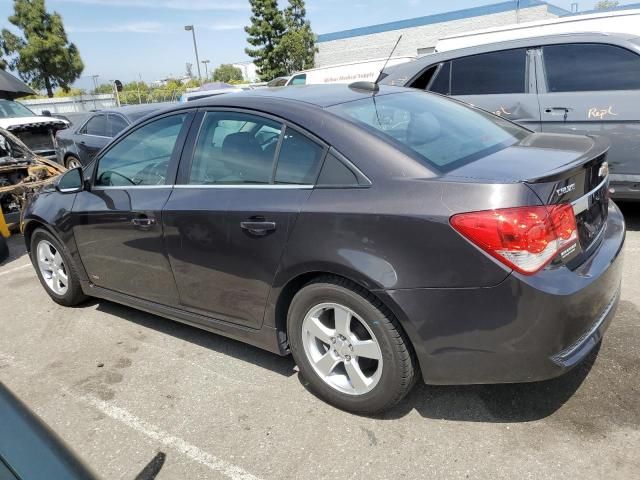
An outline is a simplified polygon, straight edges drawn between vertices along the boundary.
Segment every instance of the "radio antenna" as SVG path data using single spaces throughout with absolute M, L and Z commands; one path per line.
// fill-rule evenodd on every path
M 383 72 L 396 49 L 403 35 L 401 34 L 398 38 L 394 46 L 386 60 L 378 76 L 374 82 L 375 83 L 377 84 Z

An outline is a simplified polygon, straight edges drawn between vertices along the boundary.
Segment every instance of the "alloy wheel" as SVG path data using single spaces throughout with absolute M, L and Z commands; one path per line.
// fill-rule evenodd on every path
M 302 326 L 302 340 L 306 356 L 314 370 L 323 381 L 336 390 L 349 395 L 363 395 L 373 390 L 380 380 L 383 366 L 382 352 L 378 341 L 368 325 L 353 311 L 347 307 L 334 303 L 323 303 L 312 308 L 304 318 Z
M 73 157 L 70 157 L 67 162 L 67 168 L 71 170 L 72 169 L 78 168 L 83 166 L 82 165 L 81 163 L 77 158 Z
M 39 242 L 37 249 L 37 261 L 39 270 L 47 286 L 56 294 L 62 296 L 66 294 L 69 285 L 68 274 L 62 257 L 59 251 L 48 241 L 43 240 Z

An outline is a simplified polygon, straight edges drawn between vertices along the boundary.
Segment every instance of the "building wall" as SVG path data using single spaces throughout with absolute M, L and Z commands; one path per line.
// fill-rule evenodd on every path
M 426 49 L 434 46 L 439 39 L 446 36 L 463 33 L 468 31 L 512 24 L 517 22 L 516 10 L 503 12 L 407 28 L 351 37 L 337 40 L 321 41 L 317 43 L 318 51 L 315 59 L 316 67 L 320 67 L 340 63 L 387 57 L 401 33 L 403 37 L 393 56 L 404 55 L 418 55 L 418 49 Z M 524 22 L 556 18 L 560 15 L 551 12 L 547 5 L 541 5 L 528 8 L 519 9 L 519 22 Z

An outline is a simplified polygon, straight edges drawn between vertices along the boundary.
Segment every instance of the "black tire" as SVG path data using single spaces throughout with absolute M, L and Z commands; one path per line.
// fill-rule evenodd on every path
M 307 381 L 311 390 L 319 397 L 338 408 L 361 414 L 374 414 L 389 409 L 403 399 L 413 386 L 417 377 L 417 363 L 410 341 L 393 315 L 385 306 L 368 291 L 344 279 L 331 276 L 326 276 L 317 279 L 303 287 L 293 298 L 288 314 L 288 335 L 291 352 L 303 376 Z M 314 307 L 324 303 L 334 303 L 345 306 L 357 314 L 366 324 L 374 335 L 382 353 L 382 372 L 377 384 L 367 393 L 355 395 L 341 392 L 325 382 L 312 366 L 305 351 L 302 338 L 304 318 Z
M 82 164 L 78 157 L 74 155 L 68 155 L 66 159 L 65 160 L 65 166 L 67 169 L 71 169 L 72 167 L 70 164 L 73 162 L 77 162 L 78 165 L 82 165 Z
M 88 297 L 83 293 L 76 268 L 66 250 L 54 236 L 46 230 L 42 229 L 36 229 L 33 233 L 31 239 L 31 247 L 30 251 L 31 259 L 41 284 L 45 290 L 54 301 L 61 305 L 70 307 L 75 306 L 85 301 Z M 38 245 L 44 240 L 49 242 L 57 251 L 62 257 L 68 280 L 67 290 L 63 295 L 59 295 L 48 286 L 38 265 L 38 261 L 37 257 Z
M 0 264 L 6 260 L 9 256 L 9 250 L 8 245 L 5 238 L 0 234 Z

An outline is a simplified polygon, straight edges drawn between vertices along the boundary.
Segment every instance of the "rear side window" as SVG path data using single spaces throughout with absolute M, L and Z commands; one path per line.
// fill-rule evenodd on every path
M 193 157 L 189 181 L 190 184 L 203 185 L 225 184 L 230 185 L 253 184 L 270 184 L 273 173 L 273 164 L 282 126 L 275 121 L 254 115 L 232 112 L 207 112 L 201 126 Z
M 514 49 L 471 56 L 452 60 L 451 64 L 451 95 L 470 95 L 526 93 L 527 80 L 527 60 L 526 49 Z
M 301 74 L 293 77 L 290 82 L 290 85 L 302 85 L 306 84 L 306 74 Z
M 103 136 L 108 137 L 107 124 L 107 119 L 106 115 L 96 115 L 89 120 L 82 132 L 90 135 Z
M 318 179 L 318 185 L 323 186 L 354 186 L 359 184 L 358 180 L 355 174 L 339 160 L 336 156 L 329 152 L 325 161 Z
M 457 167 L 510 146 L 529 135 L 529 131 L 512 123 L 483 111 L 449 99 L 419 91 L 407 92 L 370 97 L 329 107 L 328 110 L 346 118 L 393 145 L 399 150 L 425 163 L 439 171 L 449 171 Z
M 128 126 L 127 122 L 123 118 L 118 115 L 109 115 L 110 132 L 109 136 L 114 137 Z
M 640 56 L 628 50 L 617 46 L 598 44 L 567 44 L 544 46 L 543 53 L 548 92 L 623 90 L 633 90 L 640 89 Z
M 324 149 L 313 141 L 301 134 L 287 127 L 282 143 L 278 159 L 275 181 L 276 184 L 314 184 L 323 157 Z

